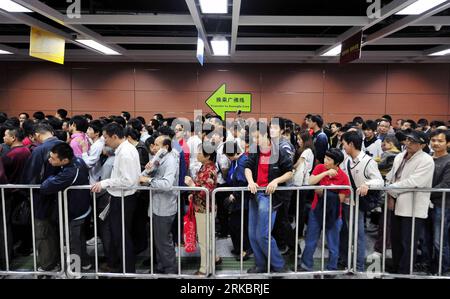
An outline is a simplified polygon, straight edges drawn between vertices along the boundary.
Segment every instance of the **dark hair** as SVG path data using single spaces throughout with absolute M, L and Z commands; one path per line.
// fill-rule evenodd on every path
M 54 130 L 61 130 L 63 125 L 63 122 L 59 119 L 55 117 L 52 117 L 47 120 L 49 124 L 53 127 Z
M 172 150 L 172 139 L 166 135 L 165 135 L 163 139 L 162 147 L 163 146 L 168 146 L 168 152 L 171 152 Z
M 3 126 L 8 127 L 6 128 L 20 127 L 20 122 L 18 118 L 11 118 L 7 120 L 3 123 Z
M 362 141 L 363 141 L 362 137 L 358 134 L 359 133 L 354 131 L 350 131 L 345 133 L 342 135 L 342 140 L 346 142 L 348 144 L 352 143 L 356 150 L 361 150 L 362 146 Z
M 175 135 L 175 133 L 173 129 L 169 126 L 162 126 L 158 128 L 158 132 L 162 135 L 164 135 L 168 136 L 172 139 Z
M 364 122 L 363 118 L 359 116 L 355 116 L 357 117 L 354 117 L 352 122 L 356 125 L 359 123 L 359 124 L 363 124 Z
M 113 122 L 117 123 L 118 124 L 124 128 L 126 126 L 126 122 L 124 118 L 119 116 L 112 116 L 111 118 Z
M 342 151 L 336 148 L 332 148 L 328 150 L 327 150 L 325 154 L 325 155 L 333 160 L 335 165 L 338 165 L 344 161 L 344 156 L 342 152 Z
M 152 119 L 150 120 L 150 124 L 155 130 L 159 130 L 158 129 L 160 125 L 159 121 L 154 119 Z
M 332 122 L 330 125 L 330 129 L 333 124 L 340 130 L 341 130 L 342 126 L 342 124 L 337 122 Z
M 315 122 L 319 128 L 322 128 L 323 124 L 323 118 L 319 115 L 314 115 L 312 116 L 311 117 L 311 122 Z
M 23 129 L 16 127 L 12 128 L 8 128 L 5 130 L 9 130 L 9 135 L 13 136 L 20 142 L 22 142 L 25 137 L 25 133 L 24 133 Z
M 62 130 L 55 130 L 54 135 L 56 137 L 60 140 L 64 142 L 67 142 L 68 133 L 66 131 Z
M 145 145 L 148 150 L 150 147 L 150 145 L 154 145 L 155 143 L 156 138 L 153 136 L 151 136 L 147 138 L 145 142 Z
M 102 121 L 100 120 L 94 120 L 89 123 L 88 128 L 92 128 L 92 129 L 95 133 L 99 133 L 100 136 L 102 133 L 102 128 L 104 125 Z
M 392 117 L 389 115 L 384 115 L 383 114 L 382 119 L 386 119 L 389 123 L 392 123 Z
M 121 112 L 123 116 L 126 120 L 127 122 L 129 121 L 131 117 L 130 113 L 126 111 L 123 111 Z
M 294 158 L 294 162 L 296 163 L 300 157 L 303 152 L 308 148 L 312 150 L 313 154 L 315 153 L 315 150 L 312 136 L 310 135 L 308 131 L 302 131 L 297 134 L 302 141 L 303 145 L 302 147 L 298 147 L 297 151 L 295 153 Z
M 26 119 L 29 119 L 29 114 L 25 112 L 21 112 L 19 115 L 19 116 L 23 114 L 24 115 L 26 116 Z
M 153 115 L 156 116 L 156 117 L 158 121 L 162 121 L 163 119 L 163 115 L 159 113 L 157 113 Z
M 449 130 L 446 130 L 438 129 L 434 131 L 433 131 L 430 136 L 430 138 L 434 138 L 432 137 L 442 134 L 444 134 L 447 143 L 450 142 L 450 134 Z
M 222 151 L 223 149 L 222 153 L 228 156 L 230 156 L 232 157 L 236 155 L 241 153 L 241 150 L 239 146 L 237 141 L 227 141 L 224 145 Z
M 90 120 L 91 122 L 93 119 L 93 118 L 91 114 L 85 114 L 84 116 L 85 118 Z
M 200 145 L 202 149 L 202 153 L 203 155 L 208 157 L 210 161 L 215 162 L 216 162 L 217 153 L 216 148 L 217 150 L 217 146 L 211 142 L 209 141 L 203 141 Z
M 62 119 L 66 118 L 68 114 L 68 111 L 64 109 L 58 109 L 57 112 L 60 116 Z
M 125 130 L 125 136 L 127 137 L 131 137 L 133 140 L 138 141 L 139 141 L 141 133 L 135 129 L 131 127 L 126 127 Z
M 46 119 L 45 118 L 45 114 L 41 111 L 36 111 L 38 112 L 34 112 L 33 117 L 34 118 L 39 121 L 42 120 Z
M 132 126 L 131 127 L 139 132 L 141 132 L 143 128 L 143 124 L 139 119 L 135 118 L 131 119 L 130 119 L 127 124 L 128 126 Z
M 393 135 L 388 135 L 384 138 L 384 142 L 392 143 L 393 144 L 398 148 L 400 148 L 399 140 Z
M 72 148 L 69 144 L 62 142 L 64 143 L 59 143 L 52 147 L 51 152 L 57 155 L 60 160 L 67 159 L 71 162 L 74 157 L 74 153 Z
M 362 128 L 364 130 L 371 130 L 375 132 L 377 131 L 377 122 L 376 122 L 372 120 L 367 120 L 367 121 L 363 123 Z
M 445 123 L 443 121 L 435 120 L 431 122 L 430 125 L 432 127 L 436 127 L 436 128 L 441 126 L 445 126 Z
M 54 129 L 47 123 L 38 123 L 34 125 L 33 129 L 33 133 L 53 133 L 54 131 Z
M 140 120 L 143 125 L 147 124 L 146 123 L 146 121 L 144 117 L 140 116 L 136 117 L 136 119 Z
M 384 121 L 384 122 L 388 122 L 390 126 L 392 121 L 393 120 L 390 120 L 386 118 L 382 118 L 379 120 L 379 124 Z
M 85 133 L 87 131 L 89 123 L 88 122 L 84 116 L 79 115 L 75 115 L 77 116 L 72 117 L 69 122 L 69 125 L 75 124 L 77 131 L 80 131 Z
M 416 129 L 417 126 L 415 121 L 410 119 L 407 119 L 405 122 L 409 123 L 412 129 Z
M 104 126 L 102 130 L 110 137 L 111 137 L 114 135 L 116 135 L 119 139 L 123 139 L 125 136 L 123 127 L 116 123 L 111 123 Z
M 30 136 L 33 135 L 34 129 L 34 122 L 30 119 L 28 119 L 24 121 L 22 125 L 22 128 L 26 136 Z
M 427 126 L 429 125 L 427 124 L 429 124 L 427 119 L 422 118 L 418 120 L 417 124 L 422 127 Z

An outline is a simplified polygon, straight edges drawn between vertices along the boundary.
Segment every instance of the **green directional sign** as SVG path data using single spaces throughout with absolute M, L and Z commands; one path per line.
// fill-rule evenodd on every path
M 226 93 L 226 84 L 222 84 L 206 101 L 206 104 L 219 116 L 224 120 L 227 112 L 236 112 L 240 110 L 243 112 L 251 112 L 251 93 Z

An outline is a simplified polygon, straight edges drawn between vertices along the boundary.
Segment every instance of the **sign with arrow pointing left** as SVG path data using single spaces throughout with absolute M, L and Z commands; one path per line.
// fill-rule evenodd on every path
M 252 101 L 251 100 L 252 97 L 250 93 L 226 93 L 226 84 L 222 84 L 206 101 L 206 104 L 219 116 L 224 120 L 227 112 L 235 112 L 239 111 L 246 112 L 251 112 Z

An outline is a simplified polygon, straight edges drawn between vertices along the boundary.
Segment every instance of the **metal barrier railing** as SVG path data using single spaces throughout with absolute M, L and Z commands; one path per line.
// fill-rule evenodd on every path
M 2 228 L 4 236 L 3 235 L 4 248 L 0 249 L 5 251 L 5 270 L 0 270 L 0 275 L 34 275 L 35 277 L 42 276 L 50 276 L 65 277 L 63 233 L 62 192 L 58 192 L 58 198 L 57 202 L 58 210 L 58 219 L 60 250 L 60 271 L 55 272 L 53 271 L 49 271 L 39 270 L 38 267 L 37 257 L 39 253 L 36 247 L 36 232 L 33 190 L 38 191 L 41 185 L 17 185 L 10 184 L 6 185 L 0 185 L 2 205 L 2 212 L 3 228 Z M 21 271 L 11 270 L 8 241 L 8 223 L 6 215 L 5 190 L 29 190 L 29 197 L 23 200 L 30 200 L 30 216 L 32 237 L 33 257 L 33 269 L 30 271 Z
M 379 191 L 384 191 L 383 229 L 383 238 L 381 258 L 381 271 L 376 271 L 368 273 L 357 272 L 355 268 L 355 274 L 368 274 L 372 277 L 387 277 L 410 278 L 448 279 L 450 279 L 450 276 L 442 276 L 443 243 L 446 199 L 445 197 L 447 192 L 450 192 L 450 189 L 422 188 L 403 188 L 381 187 L 371 187 L 370 190 Z M 442 193 L 442 210 L 440 228 L 439 256 L 438 261 L 438 271 L 437 276 L 431 275 L 426 275 L 414 274 L 414 264 L 416 252 L 415 247 L 417 247 L 416 235 L 416 205 L 416 193 L 430 193 L 430 196 L 432 192 Z M 386 272 L 387 233 L 388 213 L 388 191 L 392 190 L 400 190 L 404 192 L 413 192 L 412 212 L 411 241 L 409 250 L 410 250 L 409 274 L 390 273 Z M 357 254 L 357 246 L 358 226 L 356 226 L 354 249 L 355 247 L 354 262 L 356 266 Z M 360 203 L 360 198 L 357 193 L 356 200 L 356 210 L 358 211 Z M 355 222 L 358 223 L 358 213 L 355 214 Z M 429 214 L 428 218 L 432 216 Z
M 349 263 L 346 270 L 341 270 L 329 271 L 324 269 L 325 251 L 326 220 L 327 190 L 350 190 L 350 201 L 353 201 L 353 189 L 349 186 L 303 186 L 299 187 L 278 187 L 275 192 L 284 191 L 296 191 L 296 203 L 297 205 L 296 216 L 295 251 L 294 272 L 278 273 L 271 272 L 271 261 L 272 215 L 272 194 L 270 194 L 269 203 L 269 212 L 268 223 L 269 221 L 268 240 L 267 269 L 267 273 L 260 273 L 261 276 L 280 276 L 321 274 L 325 275 L 326 274 L 332 275 L 337 274 L 346 274 L 352 271 L 351 262 L 351 254 L 353 214 L 353 208 L 350 208 L 350 228 L 348 244 L 348 259 Z M 321 271 L 316 271 L 298 272 L 298 248 L 299 242 L 298 238 L 299 216 L 299 191 L 324 190 L 324 208 L 322 224 L 322 240 L 321 267 Z M 241 192 L 241 209 L 240 254 L 240 269 L 239 274 L 216 274 L 215 263 L 211 263 L 212 269 L 212 275 L 216 277 L 239 276 L 253 276 L 256 274 L 251 274 L 243 273 L 243 258 L 242 254 L 243 250 L 243 238 L 244 230 L 243 226 L 244 222 L 244 193 L 250 190 L 246 187 L 224 187 L 220 188 L 216 188 L 212 193 L 212 210 L 215 211 L 215 206 L 216 194 L 220 192 Z M 215 241 L 211 247 L 212 251 L 211 258 L 215 257 Z M 212 221 L 212 232 L 215 233 L 215 221 Z M 265 188 L 258 188 L 258 192 L 267 190 Z
M 100 272 L 98 262 L 98 248 L 97 239 L 98 233 L 96 193 L 93 193 L 93 198 L 94 232 L 94 238 L 95 242 L 94 249 L 94 257 L 95 259 L 94 272 L 74 272 L 70 266 L 70 257 L 68 253 L 67 257 L 67 273 L 69 277 L 83 276 L 88 277 L 118 277 L 141 278 L 157 278 L 161 277 L 182 278 L 202 278 L 191 274 L 183 274 L 181 270 L 181 230 L 178 231 L 178 274 L 159 274 L 155 273 L 154 268 L 153 236 L 154 232 L 153 223 L 153 194 L 155 191 L 160 192 L 166 191 L 171 192 L 176 191 L 178 194 L 177 200 L 178 226 L 182 225 L 181 214 L 181 191 L 199 192 L 203 191 L 206 195 L 206 217 L 210 220 L 209 190 L 203 187 L 176 187 L 165 189 L 157 189 L 146 187 L 136 187 L 131 189 L 117 188 L 115 190 L 121 190 L 121 217 L 122 239 L 122 273 L 116 273 Z M 150 243 L 149 247 L 150 251 L 150 266 L 149 273 L 127 273 L 126 268 L 125 233 L 124 192 L 129 190 L 144 191 L 149 191 L 150 223 Z M 68 219 L 68 212 L 67 208 L 68 194 L 69 190 L 90 190 L 91 186 L 88 185 L 84 186 L 71 186 L 64 191 L 65 213 L 65 218 Z M 66 243 L 68 248 L 67 252 L 70 253 L 70 241 L 69 222 L 66 221 L 65 229 L 66 233 Z M 209 276 L 210 262 L 210 255 L 206 255 L 206 266 L 207 270 L 205 277 Z M 206 220 L 206 235 L 210 236 L 210 222 Z M 206 248 L 206 252 L 210 252 L 209 238 L 207 238 Z

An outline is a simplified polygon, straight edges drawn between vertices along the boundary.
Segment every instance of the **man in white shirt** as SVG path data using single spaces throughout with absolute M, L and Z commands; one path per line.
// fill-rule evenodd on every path
M 123 127 L 116 123 L 111 123 L 103 128 L 103 136 L 105 140 L 105 144 L 115 150 L 115 158 L 111 178 L 103 180 L 93 185 L 91 191 L 96 193 L 101 192 L 104 188 L 111 195 L 110 210 L 108 217 L 110 217 L 111 242 L 109 266 L 113 268 L 120 267 L 121 271 L 124 264 L 122 250 L 122 199 L 123 197 L 124 209 L 125 241 L 125 269 L 127 273 L 131 273 L 135 272 L 135 258 L 134 247 L 131 233 L 133 216 L 136 205 L 135 198 L 136 189 L 130 189 L 139 186 L 140 166 L 138 150 L 126 140 Z M 117 263 L 120 259 L 120 265 Z
M 357 132 L 349 131 L 342 136 L 342 140 L 343 148 L 350 158 L 346 161 L 346 172 L 350 179 L 354 181 L 354 195 L 364 196 L 368 195 L 369 187 L 382 187 L 384 184 L 381 174 L 378 169 L 377 163 L 367 154 L 361 151 L 363 141 L 361 136 Z M 363 272 L 365 264 L 365 240 L 364 217 L 364 213 L 359 209 L 358 214 L 357 259 L 357 263 L 356 267 L 358 272 Z M 341 231 L 340 254 L 340 260 L 344 262 L 347 260 L 348 254 L 348 240 L 349 218 L 349 205 L 344 203 L 343 207 L 344 225 Z
M 103 126 L 101 120 L 95 120 L 90 122 L 88 127 L 87 134 L 88 138 L 93 142 L 89 150 L 87 150 L 87 145 L 82 144 L 83 151 L 82 158 L 88 167 L 89 169 L 89 180 L 91 185 L 96 183 L 101 179 L 102 166 L 100 161 L 100 157 L 102 153 L 103 149 L 105 145 L 105 141 L 102 135 L 102 128 Z

